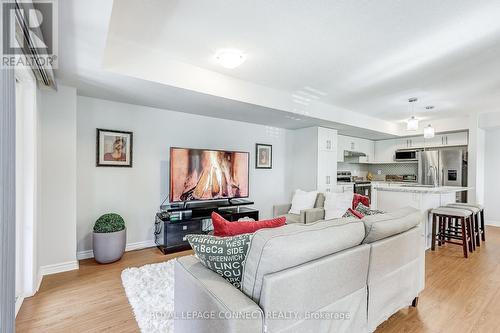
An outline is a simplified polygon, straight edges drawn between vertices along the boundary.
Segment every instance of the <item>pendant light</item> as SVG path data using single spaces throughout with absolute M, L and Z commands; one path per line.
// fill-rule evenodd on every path
M 424 138 L 426 139 L 430 139 L 434 137 L 435 135 L 435 130 L 430 123 L 428 126 L 424 128 Z M 426 109 L 430 111 L 431 110 L 435 107 L 431 106 L 427 106 Z
M 417 100 L 417 98 L 411 98 L 407 101 L 412 104 L 412 115 L 407 121 L 407 125 L 406 130 L 409 131 L 414 131 L 418 130 L 418 126 L 419 124 L 418 119 L 415 118 L 414 113 L 414 104 Z
M 435 129 L 433 128 L 431 124 L 428 125 L 428 126 L 424 128 L 424 138 L 426 139 L 430 139 L 434 137 L 435 135 Z

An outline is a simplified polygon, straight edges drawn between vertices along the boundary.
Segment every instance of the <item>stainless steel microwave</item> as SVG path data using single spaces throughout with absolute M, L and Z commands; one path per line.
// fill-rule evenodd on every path
M 417 153 L 419 152 L 416 150 L 400 150 L 395 152 L 395 156 L 394 160 L 397 161 L 416 161 L 418 158 Z

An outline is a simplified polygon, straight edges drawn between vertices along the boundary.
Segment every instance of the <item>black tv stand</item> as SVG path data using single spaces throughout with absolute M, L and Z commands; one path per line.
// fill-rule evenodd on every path
M 237 221 L 241 218 L 251 218 L 255 220 L 259 220 L 259 214 L 258 210 L 243 206 L 252 205 L 254 202 L 244 199 L 223 199 L 225 200 L 199 201 L 176 203 L 162 206 L 160 210 L 156 215 L 154 232 L 155 242 L 158 248 L 165 254 L 186 250 L 191 248 L 185 237 L 188 234 L 199 234 L 211 232 L 211 216 L 212 212 L 216 212 L 229 221 Z

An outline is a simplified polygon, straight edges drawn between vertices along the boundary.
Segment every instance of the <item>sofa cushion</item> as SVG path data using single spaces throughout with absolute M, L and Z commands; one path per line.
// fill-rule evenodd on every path
M 324 210 L 325 208 L 325 220 L 336 218 L 342 218 L 347 209 L 351 206 L 353 198 L 353 193 L 348 191 L 346 192 L 335 192 L 325 193 Z
M 243 270 L 243 266 L 249 247 L 252 234 L 246 234 L 230 237 L 219 237 L 210 235 L 194 234 L 185 236 L 198 258 L 203 265 L 220 275 L 236 287 L 240 288 L 241 277 Z
M 286 224 L 301 223 L 300 219 L 300 215 L 298 214 L 284 214 L 286 215 L 282 215 L 286 218 Z
M 244 267 L 242 283 L 242 291 L 248 296 L 258 303 L 260 296 L 264 276 L 276 272 L 292 267 L 359 245 L 365 236 L 365 229 L 362 221 L 351 218 L 338 220 L 317 222 L 312 224 L 293 224 L 271 229 L 262 229 L 256 232 L 252 239 Z
M 292 201 L 292 205 L 289 212 L 291 214 L 300 214 L 301 209 L 302 210 L 310 209 L 314 208 L 318 195 L 318 191 L 312 191 L 308 192 L 297 189 L 294 194 Z
M 213 211 L 211 216 L 214 229 L 214 235 L 222 237 L 241 235 L 239 234 L 253 233 L 258 230 L 264 228 L 270 228 L 282 226 L 285 224 L 286 218 L 284 217 L 280 217 L 268 220 L 254 221 L 238 221 L 232 222 L 228 221 L 218 214 Z
M 366 236 L 362 243 L 370 243 L 398 234 L 402 233 L 420 224 L 423 219 L 423 214 L 417 209 L 410 207 L 405 207 L 389 213 L 373 215 L 369 215 L 362 218 L 366 231 Z

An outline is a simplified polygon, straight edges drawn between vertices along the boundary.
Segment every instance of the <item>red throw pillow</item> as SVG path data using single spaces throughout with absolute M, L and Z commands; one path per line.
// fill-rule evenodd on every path
M 252 233 L 260 229 L 267 228 L 272 228 L 281 226 L 285 225 L 286 219 L 285 217 L 280 217 L 268 220 L 256 221 L 238 221 L 232 222 L 228 221 L 218 214 L 212 211 L 212 222 L 214 229 L 214 236 L 226 237 L 227 236 L 234 236 L 247 233 Z
M 355 210 L 351 208 L 349 208 L 348 211 L 353 215 L 359 219 L 361 219 L 365 216 L 363 214 L 358 211 Z
M 354 192 L 352 204 L 352 208 L 354 211 L 360 202 L 367 207 L 370 207 L 370 201 L 369 197 L 355 193 Z

